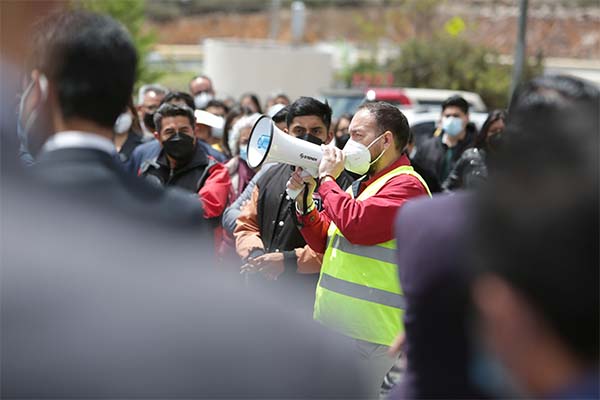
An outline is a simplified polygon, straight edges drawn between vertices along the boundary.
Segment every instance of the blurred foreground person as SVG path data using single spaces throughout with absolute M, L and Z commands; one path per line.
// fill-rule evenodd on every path
M 600 93 L 593 85 L 564 75 L 537 78 L 521 87 L 512 100 L 506 130 L 508 134 L 504 150 L 495 162 L 493 183 L 487 186 L 480 203 L 475 238 L 477 276 L 473 285 L 473 295 L 481 321 L 481 335 L 485 345 L 475 372 L 479 382 L 492 394 L 503 397 L 521 396 L 539 398 L 597 399 L 599 395 L 599 225 L 599 169 L 598 158 Z
M 452 196 L 437 196 L 432 199 L 423 198 L 408 203 L 401 208 L 396 219 L 397 259 L 399 274 L 406 305 L 403 321 L 405 332 L 398 339 L 394 352 L 402 350 L 406 356 L 406 371 L 401 381 L 392 392 L 391 399 L 450 399 L 484 398 L 483 393 L 472 381 L 470 375 L 471 354 L 469 317 L 470 305 L 468 271 L 466 258 L 471 248 L 472 236 L 468 231 L 473 199 L 463 194 Z
M 7 107 L 0 111 L 1 152 L 0 209 L 0 301 L 2 308 L 0 315 L 0 397 L 5 398 L 311 398 L 364 398 L 359 371 L 351 365 L 345 345 L 303 323 L 287 310 L 282 312 L 272 300 L 240 292 L 211 272 L 198 267 L 198 262 L 210 256 L 192 215 L 188 215 L 188 225 L 158 224 L 147 212 L 144 218 L 116 211 L 121 200 L 102 196 L 105 190 L 112 193 L 112 188 L 102 186 L 94 192 L 99 202 L 91 204 L 70 193 L 32 182 L 17 166 L 16 122 L 14 113 Z M 31 18 L 49 7 L 46 2 L 8 4 L 2 1 L 0 17 L 14 23 L 14 41 L 18 43 Z M 17 94 L 18 71 L 8 70 L 7 65 L 22 65 L 20 57 L 5 53 L 6 40 L 1 40 L 2 78 L 13 78 L 0 87 L 2 104 L 12 104 Z M 84 39 L 105 17 L 85 17 L 76 34 L 65 27 L 68 41 Z M 149 192 L 150 204 L 162 204 L 161 191 Z M 111 22 L 100 26 L 105 34 L 114 33 Z M 53 19 L 57 22 L 82 18 L 70 16 Z M 46 74 L 51 88 L 57 83 L 46 70 Z M 86 171 L 70 171 L 64 175 L 86 175 Z M 114 106 L 115 118 L 126 104 Z M 166 209 L 173 213 L 182 203 L 177 203 Z M 343 372 L 338 369 L 338 364 L 348 366 Z M 33 84 L 37 93 L 39 82 Z M 127 57 L 129 50 L 119 55 Z
M 487 159 L 498 153 L 502 149 L 502 144 L 505 139 L 503 132 L 505 127 L 505 122 L 507 115 L 505 110 L 494 110 L 488 116 L 475 140 L 474 147 L 465 150 L 442 185 L 443 191 L 453 191 L 461 189 L 471 189 L 479 187 L 483 183 L 487 181 L 488 174 L 487 165 Z
M 369 389 L 373 395 L 378 394 L 385 375 L 396 361 L 386 353 L 389 347 L 402 328 L 401 319 L 404 308 L 404 300 L 399 282 L 395 257 L 396 242 L 393 233 L 393 221 L 397 211 L 408 200 L 430 194 L 426 183 L 413 169 L 403 150 L 408 142 L 409 126 L 405 116 L 393 105 L 383 102 L 371 102 L 360 107 L 350 123 L 349 131 L 351 136 L 343 151 L 333 146 L 323 146 L 323 157 L 319 166 L 319 193 L 323 202 L 323 212 L 311 207 L 305 212 L 297 211 L 302 225 L 301 233 L 314 252 L 324 253 L 314 307 L 314 320 L 355 340 L 357 355 L 370 371 Z M 307 204 L 313 203 L 313 193 L 317 183 L 313 177 L 302 178 L 296 171 L 287 184 L 290 189 L 304 189 L 304 182 L 308 183 Z M 346 192 L 334 181 L 344 171 L 346 157 L 352 157 L 353 163 L 345 167 L 362 176 Z M 306 210 L 301 194 L 296 199 L 296 210 Z
M 127 106 L 133 86 L 136 63 L 135 49 L 129 35 L 120 24 L 108 17 L 80 11 L 52 15 L 39 24 L 33 40 L 29 65 L 32 79 L 31 88 L 24 99 L 25 106 L 20 117 L 30 129 L 27 133 L 30 149 L 39 161 L 30 171 L 37 185 L 42 185 L 58 192 L 68 193 L 71 197 L 84 199 L 102 208 L 110 207 L 124 214 L 165 221 L 174 224 L 202 226 L 202 208 L 200 202 L 193 203 L 181 193 L 163 191 L 127 173 L 119 161 L 113 141 L 115 120 Z

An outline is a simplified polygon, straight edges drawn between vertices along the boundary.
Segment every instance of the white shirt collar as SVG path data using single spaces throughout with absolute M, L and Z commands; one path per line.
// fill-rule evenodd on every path
M 99 135 L 93 133 L 78 131 L 63 131 L 55 134 L 47 140 L 42 148 L 42 152 L 47 152 L 65 148 L 88 148 L 100 150 L 112 154 L 116 153 L 116 149 L 112 141 Z

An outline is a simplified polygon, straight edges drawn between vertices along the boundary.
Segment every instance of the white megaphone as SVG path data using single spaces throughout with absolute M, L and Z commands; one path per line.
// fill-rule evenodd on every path
M 265 163 L 274 162 L 283 163 L 301 167 L 303 168 L 305 177 L 309 174 L 316 178 L 318 174 L 318 170 L 319 164 L 322 158 L 322 151 L 320 146 L 301 139 L 296 138 L 278 129 L 273 122 L 268 116 L 263 115 L 257 120 L 252 129 L 248 143 L 247 152 L 247 163 L 252 168 L 256 168 Z M 297 197 L 300 191 L 293 191 L 287 190 L 289 196 L 293 199 Z M 351 158 L 362 157 L 365 155 L 350 155 L 346 154 L 346 165 Z M 366 153 L 366 157 L 370 157 L 369 153 Z

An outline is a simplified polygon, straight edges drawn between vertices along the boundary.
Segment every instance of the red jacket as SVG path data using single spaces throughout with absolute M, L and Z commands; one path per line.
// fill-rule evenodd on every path
M 416 177 L 406 174 L 402 174 L 392 178 L 380 189 L 378 193 L 362 201 L 357 201 L 339 187 L 335 181 L 328 181 L 321 184 L 318 190 L 323 202 L 323 211 L 319 213 L 316 209 L 305 216 L 298 216 L 303 225 L 301 232 L 306 241 L 314 251 L 321 253 L 325 252 L 327 240 L 327 231 L 332 220 L 347 240 L 354 244 L 365 245 L 373 245 L 394 239 L 393 222 L 398 209 L 408 200 L 427 194 L 427 190 Z M 366 181 L 360 183 L 360 187 L 356 197 L 369 185 L 383 175 L 400 166 L 411 165 L 408 157 L 403 154 L 398 160 Z

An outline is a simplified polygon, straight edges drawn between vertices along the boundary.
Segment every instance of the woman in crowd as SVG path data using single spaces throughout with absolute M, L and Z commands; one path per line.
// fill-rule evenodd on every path
M 119 158 L 124 162 L 128 161 L 134 149 L 143 142 L 142 132 L 137 113 L 131 98 L 126 109 L 117 119 L 114 126 L 115 135 L 113 141 L 116 149 L 119 154 Z
M 224 154 L 226 155 L 227 159 L 231 159 L 233 155 L 229 146 L 229 138 L 231 134 L 233 127 L 238 120 L 244 116 L 248 116 L 254 113 L 248 108 L 237 105 L 232 107 L 225 117 L 225 121 L 223 131 L 223 135 L 220 144 Z
M 501 147 L 503 139 L 503 133 L 507 114 L 505 110 L 494 110 L 488 116 L 479 133 L 475 138 L 473 147 L 467 150 L 463 153 L 442 185 L 442 189 L 447 192 L 463 189 L 471 189 L 477 187 L 487 180 L 488 173 L 487 168 L 487 159 L 495 153 Z
M 350 136 L 349 135 L 348 128 L 352 119 L 352 115 L 348 114 L 343 114 L 337 121 L 334 128 L 335 139 L 335 143 L 338 148 L 343 149 Z
M 240 105 L 244 107 L 244 106 L 249 108 L 253 111 L 251 112 L 262 114 L 262 110 L 260 104 L 260 102 L 257 95 L 253 93 L 246 93 L 240 97 Z
M 233 157 L 225 164 L 229 172 L 232 185 L 233 195 L 233 199 L 237 199 L 254 175 L 255 171 L 250 168 L 247 163 L 247 146 L 252 128 L 260 115 L 256 113 L 248 116 L 241 116 L 233 126 L 229 140 L 229 147 Z

